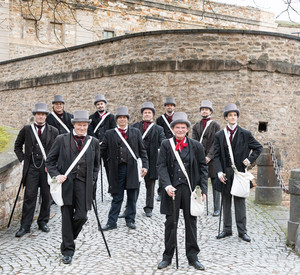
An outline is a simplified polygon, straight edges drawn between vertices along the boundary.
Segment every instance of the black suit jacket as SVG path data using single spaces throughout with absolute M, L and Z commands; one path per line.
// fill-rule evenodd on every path
M 172 198 L 166 193 L 165 188 L 169 185 L 173 185 L 174 181 L 173 174 L 174 176 L 174 163 L 177 162 L 176 158 L 174 154 L 169 140 L 164 140 L 161 145 L 159 157 L 157 162 L 159 179 L 162 185 L 163 189 L 161 203 L 161 214 L 172 215 Z M 192 187 L 191 185 L 193 191 L 198 184 L 201 189 L 203 194 L 207 194 L 207 182 L 208 176 L 207 165 L 205 159 L 205 155 L 203 146 L 198 142 L 190 138 L 186 137 L 188 145 L 190 152 L 190 172 L 189 177 Z M 174 140 L 175 144 L 176 144 L 175 138 Z
M 46 166 L 51 177 L 65 174 L 65 173 L 72 163 L 76 156 L 76 152 L 74 152 L 71 146 L 71 142 L 75 142 L 73 138 L 71 132 L 67 134 L 59 135 L 55 141 L 47 157 Z M 100 161 L 100 149 L 98 140 L 88 135 L 84 144 L 86 144 L 87 140 L 92 138 L 92 141 L 89 147 L 85 153 L 86 157 L 87 164 L 86 177 L 86 210 L 90 210 L 92 202 L 93 196 L 93 185 L 96 183 L 99 169 Z M 62 184 L 62 194 L 64 205 L 72 205 L 73 201 L 73 181 L 71 173 L 67 176 L 67 180 Z
M 88 130 L 88 134 L 95 137 L 101 141 L 103 140 L 105 132 L 110 129 L 112 129 L 116 127 L 117 126 L 116 123 L 115 118 L 113 114 L 109 114 L 97 129 L 96 133 L 94 133 L 94 130 L 100 121 L 100 117 L 98 111 L 88 117 L 92 120 L 89 126 Z
M 67 133 L 67 131 L 65 129 L 50 112 L 46 119 L 46 122 L 50 125 L 58 129 L 60 135 L 61 134 Z M 72 126 L 71 120 L 73 117 L 73 115 L 69 113 L 64 111 L 63 114 L 63 120 L 65 124 L 69 130 L 73 129 L 73 124 Z
M 118 168 L 119 162 L 118 141 L 121 140 L 120 138 L 114 129 L 106 131 L 105 133 L 103 141 L 100 147 L 101 151 L 101 155 L 108 164 L 109 174 L 108 172 L 109 189 L 109 193 L 116 193 L 119 191 L 118 178 Z M 148 169 L 148 160 L 147 153 L 143 144 L 142 136 L 139 130 L 133 127 L 128 126 L 127 133 L 128 138 L 127 141 L 130 146 L 137 157 L 142 159 L 143 168 Z M 126 189 L 134 189 L 139 188 L 138 171 L 136 162 L 128 150 L 127 176 L 126 183 Z
M 163 127 L 165 135 L 167 139 L 173 137 L 173 134 L 169 127 L 164 120 L 162 116 L 164 116 L 164 113 L 163 115 L 157 118 L 156 123 L 158 125 L 162 127 Z
M 156 167 L 158 155 L 158 150 L 160 147 L 161 143 L 165 138 L 164 130 L 161 126 L 157 125 L 154 124 L 147 134 L 145 138 L 144 137 L 145 144 L 151 143 L 149 148 L 145 147 L 147 152 L 149 164 L 149 169 L 146 176 L 147 177 L 151 179 L 157 179 L 158 177 L 157 169 Z M 142 122 L 138 122 L 132 125 L 132 127 L 134 127 L 140 130 L 141 134 L 143 135 L 144 131 L 143 130 L 143 124 Z
M 23 185 L 25 186 L 27 173 L 28 171 L 31 160 L 33 148 L 36 143 L 37 145 L 37 142 L 34 134 L 32 130 L 31 125 L 25 125 L 20 131 L 16 139 L 14 147 L 14 151 L 18 158 L 21 163 L 24 159 L 24 162 L 22 180 Z M 46 131 L 46 141 L 45 152 L 47 156 L 49 152 L 54 141 L 58 134 L 58 130 L 54 127 L 50 125 L 46 124 L 46 127 L 44 131 Z M 25 145 L 25 151 L 23 151 L 23 145 Z
M 238 126 L 237 132 L 236 132 L 231 144 L 236 168 L 241 172 L 245 172 L 246 166 L 242 163 L 247 157 L 252 164 L 260 154 L 263 148 L 261 144 L 254 138 L 251 132 Z M 225 173 L 226 163 L 226 155 L 225 150 L 229 151 L 225 136 L 224 131 L 225 130 L 221 130 L 215 134 L 214 151 L 214 159 L 215 163 L 216 173 L 221 172 Z M 232 183 L 228 182 L 224 185 L 219 179 L 217 175 L 215 181 L 217 190 L 221 192 L 224 187 L 224 192 L 229 193 L 231 189 Z

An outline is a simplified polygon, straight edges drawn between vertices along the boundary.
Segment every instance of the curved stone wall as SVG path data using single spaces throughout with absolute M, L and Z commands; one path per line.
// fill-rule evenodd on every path
M 225 103 L 234 102 L 238 105 L 241 112 L 240 122 L 241 126 L 251 130 L 257 139 L 263 143 L 272 140 L 281 153 L 284 166 L 283 172 L 286 180 L 290 170 L 300 166 L 299 118 L 300 114 L 300 39 L 296 37 L 273 33 L 236 30 L 176 30 L 139 33 L 92 43 L 39 55 L 0 63 L 0 88 L 1 112 L 0 123 L 19 128 L 30 121 L 32 107 L 36 101 L 46 101 L 50 109 L 53 96 L 58 93 L 63 94 L 67 103 L 66 110 L 71 112 L 77 109 L 87 109 L 94 113 L 93 98 L 96 93 L 105 93 L 109 103 L 109 108 L 112 113 L 118 106 L 125 105 L 129 107 L 132 123 L 140 118 L 139 106 L 145 101 L 152 101 L 157 109 L 157 114 L 163 112 L 163 99 L 168 96 L 176 96 L 177 110 L 187 112 L 193 125 L 198 119 L 199 104 L 202 99 L 210 99 L 213 103 L 215 111 L 214 118 L 224 125 L 222 114 Z M 259 132 L 258 128 L 262 125 L 267 128 L 265 132 Z

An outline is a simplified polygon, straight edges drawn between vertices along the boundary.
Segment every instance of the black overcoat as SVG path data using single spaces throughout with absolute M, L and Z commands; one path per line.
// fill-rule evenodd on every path
M 202 144 L 205 150 L 206 157 L 207 157 L 211 160 L 208 164 L 208 177 L 213 178 L 215 178 L 216 174 L 214 163 L 214 137 L 216 133 L 220 130 L 220 126 L 217 122 L 213 121 L 209 124 L 209 125 L 205 132 L 202 140 Z M 204 129 L 202 123 L 202 121 L 200 121 L 195 124 L 192 129 L 192 138 L 198 141 L 200 141 L 200 139 Z
M 261 144 L 254 138 L 251 132 L 238 126 L 238 128 L 231 143 L 236 169 L 241 172 L 245 172 L 246 167 L 242 162 L 247 158 L 252 163 L 257 159 L 261 152 L 263 148 Z M 221 130 L 215 134 L 214 151 L 214 159 L 215 163 L 216 173 L 221 172 L 225 173 L 226 163 L 226 154 L 225 149 L 228 153 L 228 147 L 225 136 L 224 131 L 225 130 Z M 221 192 L 224 187 L 224 192 L 229 193 L 231 189 L 232 183 L 227 181 L 227 183 L 223 184 L 216 174 L 215 186 L 216 190 Z M 251 183 L 251 187 L 253 187 L 252 182 Z
M 160 147 L 162 141 L 166 138 L 162 127 L 154 124 L 147 134 L 145 138 L 144 137 L 144 142 L 145 148 L 147 152 L 149 164 L 149 169 L 146 176 L 150 179 L 156 179 L 158 178 L 157 167 L 156 167 L 158 155 L 158 150 Z M 141 134 L 143 135 L 144 131 L 143 130 L 143 124 L 142 122 L 138 122 L 132 125 L 132 127 L 134 127 L 140 130 Z M 150 144 L 149 148 L 146 147 L 146 144 Z
M 47 157 L 46 166 L 51 177 L 65 174 L 65 173 L 72 163 L 75 158 L 77 154 L 73 150 L 71 146 L 71 142 L 75 142 L 73 137 L 71 133 L 66 133 L 68 134 L 59 135 L 55 141 Z M 96 183 L 97 178 L 100 164 L 100 149 L 98 140 L 90 136 L 85 139 L 85 145 L 88 139 L 92 138 L 92 141 L 89 147 L 85 153 L 86 157 L 87 164 L 86 177 L 86 210 L 90 210 L 92 202 L 93 196 L 93 188 Z M 73 180 L 71 174 L 69 174 L 66 181 L 62 185 L 62 194 L 64 205 L 72 205 L 73 201 Z
M 166 193 L 165 189 L 168 185 L 172 185 L 173 182 L 174 164 L 177 161 L 175 156 L 171 147 L 170 141 L 168 139 L 163 141 L 160 150 L 160 152 L 157 164 L 158 168 L 158 173 L 160 182 L 162 185 L 163 189 L 161 201 L 161 206 L 160 210 L 162 214 L 171 215 L 172 213 L 172 198 Z M 189 177 L 192 187 L 193 191 L 198 184 L 201 189 L 203 194 L 207 194 L 207 190 L 208 170 L 207 165 L 205 159 L 205 155 L 203 146 L 198 142 L 190 138 L 186 137 L 188 145 L 190 152 L 190 170 Z M 175 144 L 176 144 L 175 138 L 174 140 Z
M 65 129 L 50 112 L 46 119 L 46 122 L 50 125 L 58 129 L 60 135 L 61 134 L 67 133 L 67 131 Z M 71 120 L 73 117 L 73 115 L 67 112 L 63 111 L 63 121 L 65 125 L 66 125 L 69 130 L 73 129 L 73 124 L 72 126 Z
M 24 159 L 22 178 L 22 181 L 24 187 L 26 183 L 26 178 L 30 163 L 32 155 L 33 148 L 35 144 L 38 146 L 37 143 L 35 136 L 32 130 L 31 125 L 25 125 L 20 131 L 16 139 L 14 147 L 14 151 L 18 158 L 21 163 Z M 58 134 L 58 130 L 54 127 L 50 125 L 46 124 L 46 127 L 44 131 L 46 131 L 46 141 L 45 152 L 47 156 L 49 152 L 54 141 Z M 23 151 L 23 145 L 25 145 L 25 151 Z
M 88 134 L 95 137 L 101 141 L 103 140 L 104 135 L 107 130 L 115 128 L 117 126 L 116 124 L 115 117 L 113 114 L 109 114 L 97 129 L 96 133 L 94 133 L 94 130 L 100 121 L 100 117 L 98 112 L 97 110 L 94 114 L 90 115 L 90 117 L 88 118 L 92 119 L 88 129 Z
M 173 137 L 173 134 L 169 127 L 164 120 L 162 116 L 166 115 L 164 113 L 163 115 L 157 118 L 156 120 L 156 124 L 162 127 L 163 127 L 166 138 L 170 138 Z
M 119 161 L 118 142 L 121 140 L 114 128 L 105 132 L 104 138 L 102 143 L 100 147 L 101 151 L 101 155 L 108 164 L 109 173 L 108 174 L 109 189 L 108 192 L 112 194 L 119 192 L 118 177 L 118 169 Z M 127 133 L 128 138 L 127 141 L 130 146 L 137 157 L 142 159 L 143 168 L 148 169 L 148 160 L 147 153 L 142 140 L 142 136 L 139 130 L 134 127 L 128 126 Z M 127 175 L 126 184 L 126 189 L 134 189 L 139 188 L 138 172 L 137 167 L 136 161 L 128 151 Z

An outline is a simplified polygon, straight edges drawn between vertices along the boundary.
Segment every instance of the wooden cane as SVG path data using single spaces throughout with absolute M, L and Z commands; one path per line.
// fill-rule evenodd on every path
M 176 211 L 175 194 L 174 195 L 172 198 L 173 202 L 173 207 L 174 223 L 174 243 L 175 247 L 176 263 L 176 267 L 178 270 L 178 255 L 177 238 L 177 228 Z

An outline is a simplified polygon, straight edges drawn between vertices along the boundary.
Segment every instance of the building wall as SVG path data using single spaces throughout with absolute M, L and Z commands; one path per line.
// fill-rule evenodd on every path
M 263 32 L 222 30 L 176 30 L 134 34 L 88 44 L 31 57 L 0 63 L 0 113 L 1 111 L 0 124 L 20 128 L 31 121 L 32 117 L 31 113 L 34 103 L 41 101 L 47 102 L 49 109 L 54 95 L 59 93 L 65 96 L 66 110 L 72 112 L 79 109 L 87 109 L 91 113 L 95 111 L 93 104 L 94 95 L 104 93 L 107 97 L 109 110 L 114 113 L 116 108 L 123 105 L 128 106 L 132 123 L 140 119 L 140 105 L 146 101 L 153 101 L 158 115 L 162 113 L 164 99 L 168 96 L 176 96 L 177 110 L 187 112 L 193 125 L 199 118 L 199 108 L 201 100 L 208 99 L 212 101 L 215 109 L 214 118 L 223 126 L 225 126 L 222 115 L 225 103 L 233 102 L 237 104 L 241 112 L 240 125 L 250 130 L 261 143 L 272 141 L 282 154 L 283 168 L 282 172 L 287 183 L 289 171 L 300 166 L 300 129 L 298 124 L 300 113 L 300 39 L 296 37 Z M 267 132 L 258 132 L 261 122 L 267 125 Z
M 59 7 L 55 19 L 52 10 L 45 4 L 41 20 L 35 22 L 34 17 L 39 18 L 41 10 L 40 0 L 34 1 L 36 5 L 29 10 L 26 2 L 15 0 L 6 0 L 9 4 L 9 24 L 10 32 L 7 40 L 9 55 L 2 56 L 1 60 L 11 59 L 31 55 L 48 51 L 95 41 L 105 38 L 105 31 L 113 32 L 116 37 L 124 34 L 157 30 L 214 28 L 237 29 L 269 31 L 276 31 L 277 25 L 274 20 L 274 15 L 255 8 L 234 6 L 217 3 L 205 4 L 200 0 L 169 0 L 143 1 L 139 0 L 115 1 L 105 0 L 101 1 L 81 0 L 82 5 L 72 13 L 65 6 Z M 19 2 L 23 2 L 22 10 Z

